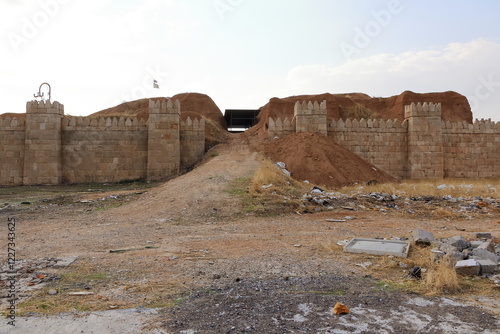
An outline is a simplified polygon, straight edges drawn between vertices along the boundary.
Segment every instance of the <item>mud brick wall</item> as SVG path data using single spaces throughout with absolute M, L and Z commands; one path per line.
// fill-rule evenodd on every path
M 64 183 L 113 182 L 127 180 L 145 179 L 147 166 L 147 128 L 144 120 L 140 121 L 136 118 L 101 118 L 65 117 L 63 121 L 62 142 L 62 159 L 63 173 L 62 178 Z
M 19 185 L 23 183 L 24 150 L 25 144 L 25 121 L 26 120 L 8 117 L 0 118 L 0 185 Z
M 338 144 L 342 145 L 379 168 L 398 178 L 410 178 L 417 179 L 451 177 L 464 178 L 500 178 L 500 122 L 495 123 L 488 120 L 475 121 L 473 125 L 465 122 L 453 124 L 442 121 L 440 104 L 421 103 L 405 106 L 405 119 L 402 123 L 397 120 L 335 120 L 320 116 L 326 108 L 326 103 L 304 103 L 296 103 L 294 119 L 269 119 L 267 124 L 268 138 L 281 137 L 296 132 L 306 131 L 324 133 L 323 127 L 317 126 L 321 119 L 326 120 L 327 135 L 333 137 Z
M 113 182 L 138 179 L 161 180 L 179 174 L 181 164 L 192 165 L 203 157 L 205 144 L 205 120 L 189 119 L 181 125 L 179 101 L 162 102 L 150 101 L 148 121 L 135 118 L 76 117 L 64 115 L 64 107 L 57 102 L 33 101 L 27 103 L 25 120 L 8 117 L 0 118 L 0 185 L 23 185 L 101 182 Z

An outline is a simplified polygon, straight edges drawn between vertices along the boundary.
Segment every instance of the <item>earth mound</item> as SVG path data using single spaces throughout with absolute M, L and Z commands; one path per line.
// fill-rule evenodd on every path
M 221 111 L 210 97 L 204 94 L 194 93 L 183 93 L 175 95 L 171 98 L 174 101 L 179 100 L 181 107 L 181 118 L 185 121 L 188 117 L 195 118 L 205 117 L 206 123 L 206 147 L 207 149 L 221 142 L 225 141 L 227 134 L 226 130 L 227 126 L 223 115 Z M 114 107 L 103 110 L 90 115 L 90 117 L 102 116 L 105 117 L 137 117 L 141 119 L 148 119 L 149 99 L 141 99 L 135 101 L 127 102 Z M 151 98 L 155 101 L 167 101 L 166 97 Z
M 280 161 L 285 163 L 287 170 L 291 172 L 291 176 L 298 181 L 308 180 L 312 183 L 332 189 L 375 180 L 382 183 L 393 182 L 397 182 L 397 180 L 388 174 L 382 171 L 347 149 L 335 143 L 332 139 L 319 134 L 309 133 L 296 133 L 277 139 L 269 140 L 262 143 L 258 150 L 271 159 L 276 162 Z
M 292 120 L 294 113 L 294 106 L 297 101 L 327 101 L 327 117 L 335 119 L 373 119 L 375 118 L 404 120 L 404 106 L 413 103 L 424 102 L 441 103 L 442 107 L 442 118 L 444 121 L 459 122 L 465 121 L 472 124 L 472 114 L 470 106 L 465 96 L 455 92 L 450 91 L 437 93 L 415 93 L 410 91 L 406 91 L 401 94 L 387 98 L 377 97 L 371 97 L 362 93 L 338 94 L 332 94 L 328 93 L 316 95 L 306 95 L 294 96 L 283 98 L 272 98 L 265 106 L 261 107 L 261 111 L 258 118 L 259 123 L 250 130 L 250 134 L 262 134 L 269 117 L 276 118 L 283 118 L 287 117 Z

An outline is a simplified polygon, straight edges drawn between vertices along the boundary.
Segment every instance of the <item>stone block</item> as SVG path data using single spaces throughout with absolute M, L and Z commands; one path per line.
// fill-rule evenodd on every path
M 460 252 L 469 247 L 470 247 L 470 244 L 461 236 L 455 236 L 451 238 L 445 240 L 445 242 L 457 248 Z
M 481 241 L 471 241 L 470 243 L 472 248 L 474 248 L 474 249 L 479 247 L 483 242 Z
M 426 245 L 430 245 L 433 240 L 434 242 L 434 237 L 432 233 L 424 230 L 417 229 L 412 232 L 412 237 L 415 243 L 417 244 Z
M 490 240 L 485 241 L 480 244 L 477 248 L 480 249 L 484 249 L 489 251 L 493 253 L 495 253 L 495 245 L 494 241 L 490 239 Z
M 480 274 L 490 274 L 494 273 L 497 269 L 498 268 L 498 264 L 488 259 L 484 260 L 477 260 L 480 266 Z
M 480 271 L 480 264 L 474 259 L 468 259 L 470 260 L 466 260 L 458 261 L 455 265 L 455 269 L 458 274 L 467 275 L 479 275 Z
M 480 249 L 478 248 L 473 250 L 472 257 L 475 259 L 481 259 L 485 260 L 488 259 L 496 263 L 499 263 L 499 258 L 496 254 L 489 251 L 485 249 Z
M 476 238 L 481 239 L 493 239 L 492 235 L 490 234 L 492 233 L 484 232 L 479 232 L 475 234 Z

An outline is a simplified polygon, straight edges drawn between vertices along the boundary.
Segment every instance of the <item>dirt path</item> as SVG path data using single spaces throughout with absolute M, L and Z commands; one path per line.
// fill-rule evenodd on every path
M 46 318 L 18 316 L 18 333 L 38 331 L 64 333 L 53 328 L 77 324 L 83 333 L 215 333 L 238 332 L 270 333 L 305 332 L 332 333 L 365 333 L 375 331 L 383 333 L 467 333 L 471 331 L 493 333 L 500 325 L 496 310 L 500 306 L 481 296 L 468 298 L 481 300 L 488 310 L 470 306 L 470 300 L 419 296 L 404 293 L 399 287 L 384 283 L 396 274 L 402 276 L 408 270 L 400 266 L 401 261 L 410 267 L 415 259 L 395 259 L 343 253 L 337 241 L 355 237 L 406 237 L 416 228 L 427 229 L 439 237 L 458 235 L 456 228 L 466 229 L 466 234 L 484 230 L 500 236 L 499 214 L 454 221 L 443 219 L 425 219 L 388 212 L 334 210 L 311 215 L 286 214 L 269 217 L 256 216 L 243 210 L 240 198 L 229 191 L 240 181 L 252 175 L 258 166 L 257 155 L 240 142 L 220 146 L 208 153 L 208 161 L 191 172 L 140 194 L 107 193 L 102 200 L 94 194 L 84 194 L 65 205 L 48 204 L 0 210 L 0 221 L 6 221 L 8 216 L 17 218 L 17 258 L 26 259 L 79 256 L 67 269 L 37 268 L 38 271 L 53 272 L 63 277 L 59 282 L 52 282 L 35 297 L 32 305 L 24 305 L 33 313 L 43 312 L 42 304 L 55 310 L 60 305 L 69 305 L 80 312 Z M 351 315 L 339 317 L 331 314 L 330 309 L 339 300 L 352 309 Z M 87 289 L 95 294 L 75 300 L 67 292 Z M 343 223 L 327 222 L 346 216 L 356 218 Z M 47 292 L 50 287 L 59 289 L 59 295 L 49 296 Z M 12 330 L 0 321 L 0 333 Z M 373 262 L 366 269 L 355 264 Z M 120 320 L 125 314 L 134 325 Z M 2 238 L 0 248 L 4 249 L 7 241 Z M 155 312 L 142 312 L 144 307 Z M 498 298 L 497 293 L 486 297 Z

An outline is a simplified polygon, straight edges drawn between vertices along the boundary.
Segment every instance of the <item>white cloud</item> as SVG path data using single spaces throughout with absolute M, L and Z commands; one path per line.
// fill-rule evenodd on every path
M 344 92 L 362 92 L 375 96 L 386 96 L 395 95 L 407 90 L 418 92 L 430 92 L 454 90 L 466 96 L 473 107 L 474 116 L 478 118 L 491 118 L 495 120 L 500 120 L 499 110 L 500 102 L 500 50 L 500 44 L 487 40 L 479 39 L 466 43 L 454 43 L 434 50 L 412 51 L 396 54 L 381 54 L 350 61 L 340 66 L 318 65 L 297 67 L 291 70 L 287 78 L 287 85 L 293 93 Z

